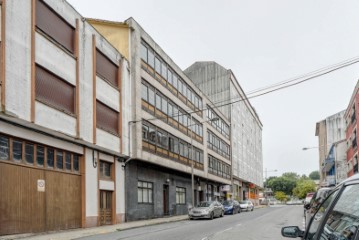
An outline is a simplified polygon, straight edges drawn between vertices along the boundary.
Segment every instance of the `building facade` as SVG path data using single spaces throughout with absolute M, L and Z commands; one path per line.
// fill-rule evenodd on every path
M 66 1 L 38 0 L 26 1 L 5 0 L 1 2 L 1 27 L 0 76 L 1 80 L 0 149 L 0 235 L 21 233 L 50 231 L 119 223 L 125 221 L 125 174 L 122 166 L 128 154 L 128 130 L 126 122 L 131 118 L 127 100 L 131 98 L 129 65 L 127 60 L 78 13 Z
M 343 164 L 343 156 L 346 155 L 346 150 L 343 146 L 343 141 L 345 141 L 345 128 L 346 130 L 344 115 L 346 111 L 341 111 L 321 121 L 316 124 L 316 132 L 315 134 L 318 138 L 319 164 L 320 181 L 320 185 L 330 185 L 339 183 L 338 180 L 343 180 L 342 178 L 343 172 L 346 172 L 345 167 Z
M 358 113 L 359 105 L 359 81 L 358 81 L 353 92 L 349 103 L 344 116 L 346 123 L 346 131 L 347 153 L 346 158 L 347 162 L 347 171 L 348 177 L 358 173 L 359 168 L 358 167 Z
M 224 199 L 229 196 L 231 181 L 231 150 L 229 121 L 218 109 L 211 109 L 209 113 L 203 109 L 212 103 L 193 83 L 176 64 L 156 43 L 142 28 L 134 19 L 130 18 L 123 23 L 119 23 L 92 19 L 88 20 L 114 45 L 119 42 L 118 48 L 124 48 L 123 45 L 129 45 L 129 56 L 131 68 L 132 90 L 132 99 L 131 106 L 133 118 L 129 123 L 131 132 L 130 151 L 131 160 L 126 162 L 126 220 L 130 221 L 172 215 L 188 214 L 188 206 L 204 200 L 215 200 Z M 128 36 L 129 43 L 118 41 Z M 129 31 L 125 32 L 126 24 Z
M 258 204 L 258 189 L 263 187 L 263 169 L 262 146 L 262 124 L 255 110 L 248 100 L 232 71 L 225 68 L 214 62 L 196 62 L 185 70 L 185 74 L 190 78 L 213 103 L 216 106 L 222 111 L 230 123 L 232 159 L 233 185 L 234 199 L 250 199 Z M 209 108 L 214 106 L 210 105 Z

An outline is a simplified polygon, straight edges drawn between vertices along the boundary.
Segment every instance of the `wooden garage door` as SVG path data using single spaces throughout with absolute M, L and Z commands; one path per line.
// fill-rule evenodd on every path
M 0 162 L 0 235 L 33 232 L 39 232 L 64 229 L 77 228 L 81 227 L 81 176 L 69 173 L 45 170 Z M 37 186 L 37 180 L 45 179 L 45 192 L 39 192 Z

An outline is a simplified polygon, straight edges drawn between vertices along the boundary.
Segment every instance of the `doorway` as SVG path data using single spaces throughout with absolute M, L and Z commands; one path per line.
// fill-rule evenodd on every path
M 101 190 L 100 193 L 100 225 L 108 225 L 112 224 L 112 192 L 110 191 L 105 191 Z
M 163 211 L 165 216 L 168 215 L 169 215 L 169 185 L 163 185 Z

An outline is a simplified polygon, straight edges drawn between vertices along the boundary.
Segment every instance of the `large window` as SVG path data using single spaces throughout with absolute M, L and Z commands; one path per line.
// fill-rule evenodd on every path
M 104 79 L 110 83 L 114 86 L 118 86 L 118 66 L 115 64 L 108 58 L 102 53 L 97 49 L 96 52 L 96 72 L 100 77 Z
M 47 168 L 54 169 L 60 171 L 69 171 L 79 173 L 79 155 L 74 153 L 68 152 L 63 150 L 45 146 L 34 142 L 27 141 L 20 139 L 0 135 L 0 161 L 2 160 L 11 161 L 17 164 L 22 164 L 31 165 L 35 167 L 42 168 L 46 167 Z
M 229 165 L 214 157 L 210 155 L 208 155 L 208 172 L 221 177 L 223 178 L 230 179 L 231 177 L 231 170 L 230 165 Z
M 106 105 L 97 100 L 96 103 L 96 121 L 97 127 L 116 135 L 118 134 L 119 120 L 119 113 Z
M 207 120 L 210 120 L 214 118 L 219 118 L 219 120 L 215 121 L 210 121 L 210 124 L 215 128 L 222 134 L 226 137 L 229 138 L 230 134 L 229 125 L 221 118 L 218 115 L 212 108 L 207 105 Z
M 186 189 L 181 187 L 176 187 L 176 204 L 186 204 Z
M 45 103 L 51 106 L 59 109 L 68 113 L 75 114 L 75 87 L 59 77 L 38 65 L 36 65 L 35 74 L 35 91 L 36 99 Z
M 54 11 L 46 5 L 43 1 L 37 0 L 36 3 L 36 27 L 49 36 L 58 43 L 70 52 L 74 54 L 74 45 L 75 29 L 60 16 Z
M 104 161 L 100 161 L 100 178 L 109 179 L 111 179 L 111 171 L 112 163 Z
M 216 135 L 210 131 L 208 131 L 208 140 L 207 138 L 208 143 L 208 147 L 219 154 L 227 158 L 228 160 L 230 157 L 230 147 L 226 142 L 221 139 Z
M 138 181 L 138 191 L 137 189 L 138 195 L 138 203 L 147 203 L 152 204 L 153 202 L 153 183 L 150 182 Z

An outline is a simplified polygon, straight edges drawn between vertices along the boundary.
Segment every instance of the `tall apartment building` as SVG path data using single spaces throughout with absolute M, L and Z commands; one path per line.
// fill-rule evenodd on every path
M 230 123 L 232 160 L 233 182 L 233 187 L 234 197 L 240 199 L 250 199 L 258 204 L 258 189 L 263 187 L 263 170 L 262 147 L 262 124 L 255 110 L 247 98 L 244 92 L 232 71 L 223 67 L 215 62 L 196 62 L 184 71 L 185 73 L 194 83 L 212 102 L 206 107 L 210 108 L 216 105 L 224 113 L 225 117 Z M 232 102 L 236 103 L 230 104 Z
M 106 40 L 71 6 L 64 1 L 38 0 L 27 1 L 3 0 L 1 4 L 1 47 L 0 56 L 1 60 L 0 73 L 1 84 L 0 143 L 0 235 L 33 232 L 40 232 L 112 224 L 124 221 L 125 213 L 124 171 L 122 166 L 128 152 L 127 124 L 121 124 L 129 121 L 131 113 L 127 108 L 130 97 L 130 78 L 128 61 Z
M 189 204 L 205 200 L 223 199 L 230 196 L 231 174 L 231 158 L 229 121 L 221 112 L 214 108 L 206 111 L 201 110 L 212 104 L 208 98 L 201 92 L 176 64 L 156 43 L 142 28 L 134 19 L 130 18 L 123 23 L 119 23 L 93 19 L 89 21 L 110 41 L 120 49 L 130 45 L 129 52 L 131 69 L 132 89 L 132 99 L 131 106 L 134 117 L 130 123 L 131 135 L 130 159 L 126 164 L 126 217 L 127 221 L 171 215 L 187 214 Z M 127 35 L 129 43 L 125 41 Z M 192 173 L 195 178 L 192 182 Z
M 316 123 L 316 130 L 315 134 L 318 138 L 319 163 L 320 183 L 321 185 L 336 184 L 343 179 L 343 172 L 346 172 L 346 167 L 343 161 L 343 157 L 345 154 L 346 149 L 343 146 L 345 138 L 345 131 L 346 127 L 344 118 L 345 110 L 330 116 L 325 119 L 321 121 Z
M 353 92 L 349 103 L 344 116 L 347 125 L 346 128 L 347 153 L 347 171 L 348 177 L 358 173 L 359 168 L 358 167 L 358 123 L 358 119 L 359 99 L 359 81 L 358 81 Z

